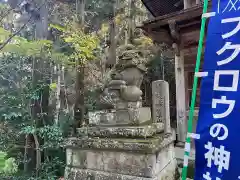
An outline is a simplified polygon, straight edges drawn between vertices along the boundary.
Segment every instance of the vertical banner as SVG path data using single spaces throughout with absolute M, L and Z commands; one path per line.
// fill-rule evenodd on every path
M 240 179 L 240 95 L 239 79 L 240 61 L 240 0 L 212 0 L 212 10 L 211 10 L 206 41 L 203 71 L 206 77 L 202 77 L 201 86 L 200 103 L 199 120 L 198 118 L 197 132 L 200 136 L 200 140 L 196 140 L 196 157 L 195 180 L 236 180 Z

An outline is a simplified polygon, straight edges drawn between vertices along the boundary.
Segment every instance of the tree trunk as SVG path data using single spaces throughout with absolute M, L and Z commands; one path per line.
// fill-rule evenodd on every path
M 129 36 L 127 30 L 128 29 L 124 30 L 125 36 L 125 40 L 124 44 L 127 45 L 128 44 Z
M 35 142 L 32 134 L 29 134 L 27 137 L 27 152 L 24 153 L 27 155 L 27 159 L 29 160 L 26 166 L 25 165 L 25 170 L 28 169 L 26 170 L 30 173 L 37 167 L 36 162 L 36 161 Z M 41 76 L 38 70 L 40 69 L 40 60 L 36 58 L 33 58 L 32 67 L 32 86 L 35 91 L 38 87 L 38 83 L 40 79 Z M 35 100 L 37 99 L 32 100 L 31 105 L 31 110 L 32 122 L 33 126 L 36 126 L 38 123 L 39 125 L 39 115 L 41 112 L 41 108 L 40 103 L 41 105 L 40 97 L 39 99 Z
M 78 24 L 82 27 L 80 28 L 84 28 L 85 22 L 85 0 L 76 0 L 76 8 L 77 18 Z
M 133 42 L 134 40 L 134 36 L 135 20 L 135 7 L 136 9 L 135 5 L 136 1 L 134 0 L 130 0 L 129 5 L 129 40 L 130 44 L 131 44 L 135 43 Z
M 56 106 L 55 119 L 54 117 L 55 121 L 55 125 L 58 126 L 59 124 L 59 117 L 61 105 L 60 93 L 61 91 L 61 71 L 62 73 L 61 68 L 61 67 L 58 63 L 57 70 L 57 81 L 56 96 Z
M 38 138 L 39 137 L 35 134 L 33 134 L 34 139 L 35 143 L 36 153 L 36 177 L 40 176 L 39 175 L 39 173 L 41 166 L 41 155 L 40 146 Z
M 111 10 L 109 17 L 109 23 L 110 29 L 109 27 L 110 33 L 110 40 L 109 53 L 109 57 L 107 62 L 107 66 L 110 67 L 114 66 L 116 63 L 116 31 L 115 14 L 115 9 L 116 1 L 114 0 L 109 1 L 112 3 L 111 6 L 112 9 Z
M 76 134 L 76 128 L 80 127 L 84 122 L 85 109 L 84 98 L 84 75 L 85 67 L 84 63 L 82 59 L 79 59 L 76 63 L 76 76 L 75 89 L 76 95 L 74 109 L 74 115 L 75 123 L 73 129 L 73 133 Z M 82 29 L 83 30 L 84 30 L 84 26 L 85 4 L 85 0 L 76 0 L 76 7 L 77 19 L 78 23 Z
M 29 142 L 28 143 L 29 139 L 29 135 L 26 135 L 25 138 L 24 154 L 24 173 L 26 174 L 28 171 L 28 162 L 27 164 L 28 158 L 28 152 L 29 146 L 28 148 Z
M 33 124 L 37 129 L 42 126 L 46 123 L 48 116 L 49 95 L 50 71 L 50 64 L 47 60 L 39 58 L 33 58 L 32 75 L 32 85 L 34 90 L 38 90 L 40 83 L 41 79 L 45 83 L 43 89 L 38 93 L 39 95 L 38 99 L 32 101 L 31 112 L 32 116 Z M 32 135 L 28 135 L 29 140 L 26 142 L 28 143 L 27 147 L 31 147 L 32 148 L 27 148 L 28 152 L 24 152 L 30 156 L 27 158 L 32 161 L 24 168 L 32 171 L 35 167 L 37 177 L 41 164 L 41 156 L 40 145 L 43 143 L 41 139 L 34 134 L 30 134 Z M 35 37 L 36 40 L 43 39 L 47 39 L 48 35 L 48 15 L 47 0 L 35 0 L 37 7 L 41 7 L 39 11 L 40 15 L 40 19 L 36 22 Z M 43 74 L 48 74 L 49 76 L 43 78 Z

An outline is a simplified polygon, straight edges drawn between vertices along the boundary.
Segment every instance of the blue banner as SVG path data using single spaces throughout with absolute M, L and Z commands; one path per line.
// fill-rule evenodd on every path
M 240 0 L 212 0 L 212 8 L 210 18 L 206 40 L 205 52 L 203 70 L 206 76 L 201 78 L 200 108 L 197 129 L 196 133 L 200 135 L 200 139 L 196 141 L 196 157 L 195 180 L 236 180 L 240 179 L 240 106 L 239 78 L 240 62 Z

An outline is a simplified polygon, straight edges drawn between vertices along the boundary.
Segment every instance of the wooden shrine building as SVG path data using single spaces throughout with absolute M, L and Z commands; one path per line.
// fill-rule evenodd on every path
M 185 141 L 187 130 L 187 123 L 189 107 L 190 105 L 192 88 L 197 52 L 200 30 L 201 24 L 201 20 L 203 5 L 200 0 L 142 0 L 145 5 L 154 17 L 153 19 L 143 23 L 141 27 L 144 31 L 146 35 L 150 37 L 154 42 L 159 43 L 164 43 L 170 47 L 171 46 L 174 53 L 175 63 L 176 89 L 176 100 L 177 122 L 177 130 L 178 140 L 180 143 Z M 199 85 L 198 88 L 197 99 L 195 111 L 194 125 L 193 129 L 196 130 L 196 123 L 198 114 L 199 98 Z

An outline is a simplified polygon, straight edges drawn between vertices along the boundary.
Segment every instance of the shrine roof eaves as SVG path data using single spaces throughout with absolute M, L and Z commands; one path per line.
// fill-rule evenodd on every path
M 167 24 L 168 26 L 169 22 L 174 21 L 178 23 L 183 23 L 186 21 L 190 21 L 197 17 L 201 17 L 202 13 L 202 5 L 198 5 L 200 6 L 195 6 L 191 8 L 184 10 L 179 11 L 168 14 L 164 14 L 166 15 L 156 17 L 153 19 L 143 22 L 142 26 L 138 27 L 144 29 L 149 29 L 166 26 Z
M 160 16 L 174 12 L 175 12 L 179 11 L 183 9 L 183 0 L 142 0 L 143 3 L 146 7 L 151 13 L 154 17 Z
M 144 24 L 138 27 L 139 28 L 143 29 L 145 35 L 150 37 L 154 42 L 161 43 L 163 42 L 169 45 L 176 41 L 174 36 L 173 38 L 171 32 L 173 31 L 169 28 L 172 23 L 176 24 L 177 30 L 180 34 L 188 32 L 189 33 L 193 32 L 198 31 L 200 30 L 201 22 L 202 9 L 202 5 L 198 5 L 187 9 L 157 17 L 156 17 L 152 20 L 146 21 L 142 23 Z M 192 44 L 199 38 L 194 36 L 194 37 L 190 36 L 192 37 L 186 41 L 190 41 L 185 44 L 187 45 L 190 44 L 192 47 Z

